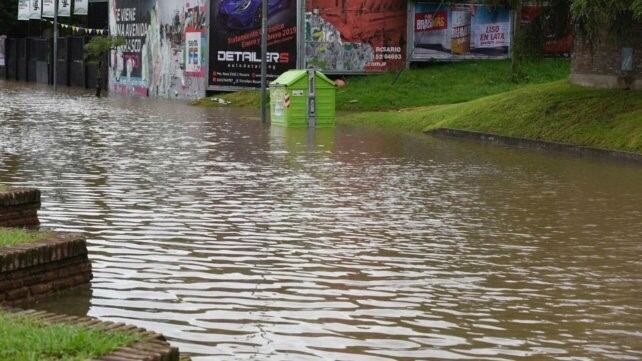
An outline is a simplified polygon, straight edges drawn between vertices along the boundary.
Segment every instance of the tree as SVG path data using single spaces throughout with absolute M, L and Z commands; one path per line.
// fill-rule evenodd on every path
M 592 44 L 597 42 L 602 32 L 607 31 L 615 36 L 618 42 L 629 43 L 638 40 L 635 35 L 631 30 L 634 24 L 642 22 L 642 0 L 572 0 L 571 5 L 571 11 L 576 29 L 576 32 L 586 41 Z
M 86 59 L 96 61 L 97 63 L 96 97 L 100 97 L 102 89 L 102 76 L 103 62 L 110 52 L 120 46 L 125 45 L 125 40 L 123 37 L 107 36 L 96 36 L 91 39 L 90 42 L 85 45 Z
M 13 34 L 17 26 L 18 22 L 17 18 L 18 6 L 18 1 L 0 1 L 0 35 L 6 34 L 11 35 Z

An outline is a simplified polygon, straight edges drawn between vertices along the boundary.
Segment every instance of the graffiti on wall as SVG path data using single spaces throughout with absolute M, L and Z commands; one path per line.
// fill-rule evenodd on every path
M 308 0 L 306 4 L 306 19 L 305 42 L 306 66 L 314 66 L 330 72 L 381 72 L 405 67 L 406 7 L 406 0 Z
M 133 94 L 147 96 L 193 98 L 204 96 L 206 86 L 205 82 L 206 26 L 207 2 L 203 0 L 111 0 L 110 5 L 110 30 L 113 35 L 122 36 L 126 39 L 126 44 L 112 52 L 110 60 L 110 87 L 112 91 L 123 94 Z

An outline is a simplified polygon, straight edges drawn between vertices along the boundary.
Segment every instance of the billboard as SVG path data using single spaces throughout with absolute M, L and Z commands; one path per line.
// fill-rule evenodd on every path
M 405 67 L 407 10 L 407 0 L 307 0 L 306 4 L 305 23 L 305 67 L 313 66 L 330 73 L 356 73 L 381 72 L 398 69 Z
M 121 94 L 195 99 L 205 95 L 206 89 L 207 18 L 209 0 L 112 0 L 109 4 L 109 24 L 111 34 L 124 37 L 127 43 L 113 51 L 110 58 L 110 91 Z
M 210 17 L 210 24 L 209 85 L 214 88 L 248 88 L 260 86 L 261 63 L 261 0 L 211 0 Z M 272 81 L 282 73 L 297 66 L 297 0 L 268 0 L 268 46 L 267 63 L 268 81 Z
M 149 26 L 151 9 L 154 4 L 154 0 L 113 0 L 110 4 L 110 26 L 111 34 L 125 38 L 125 44 L 112 52 L 110 63 L 112 90 L 127 93 L 131 92 L 141 95 L 147 95 L 147 79 L 144 69 L 144 57 L 148 54 L 147 41 L 147 31 Z
M 507 7 L 475 4 L 453 4 L 418 2 L 414 4 L 413 29 L 413 49 L 411 53 L 411 60 L 446 60 L 469 59 L 502 58 L 508 58 L 511 41 L 511 12 Z

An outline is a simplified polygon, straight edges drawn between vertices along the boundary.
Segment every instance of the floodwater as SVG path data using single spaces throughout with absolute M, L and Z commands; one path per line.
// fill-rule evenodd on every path
M 143 99 L 95 99 L 85 94 L 52 94 L 48 89 L 0 81 L 0 182 L 38 187 L 43 190 L 42 225 L 60 231 L 86 234 L 95 276 L 90 289 L 78 290 L 35 307 L 131 323 L 160 332 L 196 360 L 386 360 L 453 359 L 496 360 L 533 359 L 582 360 L 601 359 L 642 359 L 642 170 L 639 166 L 482 145 L 469 142 L 342 127 L 313 132 L 263 128 L 253 112 L 228 109 L 212 110 L 195 108 L 177 102 Z

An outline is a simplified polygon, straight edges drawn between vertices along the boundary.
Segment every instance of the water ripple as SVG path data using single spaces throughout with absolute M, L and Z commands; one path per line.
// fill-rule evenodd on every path
M 54 95 L 44 89 L 0 81 L 0 181 L 10 184 L 36 186 L 43 190 L 42 224 L 51 229 L 86 234 L 95 275 L 91 289 L 74 291 L 38 307 L 136 324 L 166 334 L 173 343 L 196 360 L 360 360 L 469 359 L 480 360 L 545 359 L 640 359 L 642 355 L 642 289 L 640 252 L 642 248 L 642 170 L 634 167 L 545 154 L 347 128 L 314 132 L 262 128 L 251 111 L 198 109 L 177 103 L 137 99 L 97 99 L 73 92 Z

